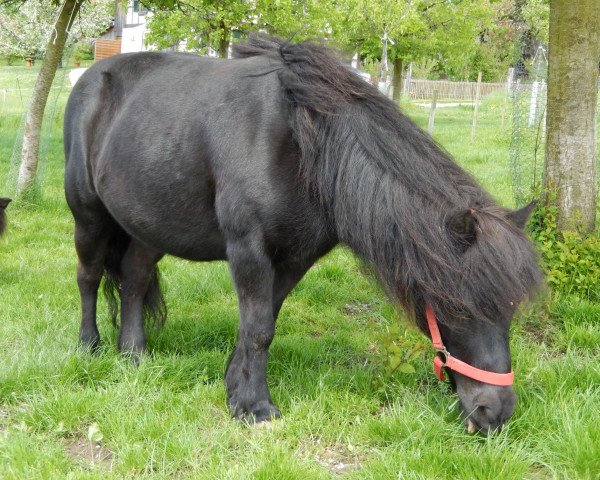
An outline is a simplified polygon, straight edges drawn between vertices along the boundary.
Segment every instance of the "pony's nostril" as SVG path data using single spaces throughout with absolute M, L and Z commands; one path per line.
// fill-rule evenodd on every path
M 478 411 L 480 415 L 489 420 L 493 420 L 496 416 L 492 408 L 482 405 L 478 407 Z
M 480 405 L 476 409 L 473 415 L 473 420 L 478 425 L 481 432 L 487 434 L 500 429 L 505 420 L 502 415 L 502 412 L 488 406 Z

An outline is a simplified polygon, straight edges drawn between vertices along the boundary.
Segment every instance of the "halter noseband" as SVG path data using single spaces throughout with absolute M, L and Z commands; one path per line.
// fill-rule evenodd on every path
M 443 344 L 440 333 L 435 314 L 430 306 L 427 303 L 425 307 L 427 321 L 432 341 L 433 346 L 436 352 L 434 359 L 434 370 L 436 375 L 441 381 L 445 381 L 444 368 L 458 372 L 465 376 L 484 383 L 500 386 L 509 386 L 513 384 L 514 374 L 512 371 L 508 373 L 496 373 L 476 368 L 452 356 Z

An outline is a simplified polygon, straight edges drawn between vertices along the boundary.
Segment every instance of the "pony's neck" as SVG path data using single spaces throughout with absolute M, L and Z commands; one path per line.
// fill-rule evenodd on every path
M 320 149 L 318 161 L 322 164 L 318 181 L 335 182 L 326 189 L 332 196 L 328 199 L 355 212 L 388 214 L 389 223 L 409 223 L 413 217 L 421 217 L 430 222 L 443 210 L 473 208 L 495 204 L 492 198 L 427 135 L 410 120 L 394 108 L 382 113 L 365 108 L 352 106 L 338 116 L 329 116 L 328 128 L 324 129 L 330 136 L 324 141 L 318 142 Z M 363 204 L 364 195 L 368 195 L 374 203 L 367 211 Z
M 314 132 L 316 141 L 315 172 L 312 179 L 324 205 L 331 214 L 339 239 L 374 267 L 386 289 L 396 298 L 404 303 L 425 285 L 431 285 L 431 279 L 448 278 L 448 272 L 457 269 L 456 256 L 445 225 L 447 215 L 454 210 L 491 204 L 491 198 L 425 134 L 409 120 L 394 109 L 392 118 L 382 118 L 370 111 L 362 112 L 352 108 L 351 114 L 332 116 L 320 120 Z

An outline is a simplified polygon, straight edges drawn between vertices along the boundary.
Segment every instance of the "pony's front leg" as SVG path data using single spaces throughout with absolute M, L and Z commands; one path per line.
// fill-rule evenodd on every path
M 227 242 L 227 255 L 239 302 L 239 325 L 237 342 L 226 369 L 225 378 L 228 402 L 232 415 L 236 418 L 259 422 L 279 417 L 281 413 L 271 400 L 266 379 L 268 349 L 274 336 L 275 326 L 273 311 L 273 287 L 274 271 L 270 258 L 264 253 L 260 239 L 246 238 Z

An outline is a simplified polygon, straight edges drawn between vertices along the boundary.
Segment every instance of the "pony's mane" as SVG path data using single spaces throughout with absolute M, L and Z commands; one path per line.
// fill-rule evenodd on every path
M 290 105 L 290 126 L 301 153 L 299 168 L 308 188 L 316 195 L 334 223 L 341 242 L 349 246 L 373 266 L 385 289 L 411 311 L 422 312 L 425 303 L 430 303 L 443 323 L 467 314 L 494 321 L 509 316 L 519 302 L 529 295 L 540 282 L 541 276 L 531 244 L 522 231 L 511 223 L 506 216 L 508 210 L 502 208 L 424 132 L 398 110 L 397 106 L 335 58 L 327 47 L 308 42 L 293 44 L 274 37 L 254 36 L 249 42 L 234 46 L 234 55 L 239 58 L 261 56 L 270 58 Z M 466 248 L 447 226 L 451 215 L 473 208 L 477 226 L 476 240 Z

